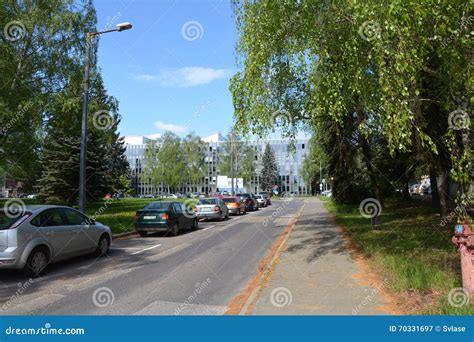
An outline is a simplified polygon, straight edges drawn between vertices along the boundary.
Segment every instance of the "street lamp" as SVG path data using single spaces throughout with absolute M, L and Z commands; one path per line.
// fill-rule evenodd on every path
M 86 195 L 86 169 L 87 147 L 87 134 L 88 112 L 89 82 L 90 56 L 90 47 L 92 43 L 92 38 L 103 34 L 116 31 L 119 32 L 133 28 L 131 23 L 119 23 L 115 28 L 96 32 L 88 32 L 86 36 L 86 54 L 83 85 L 83 108 L 82 115 L 81 138 L 80 164 L 79 197 L 79 209 L 81 212 L 85 212 Z

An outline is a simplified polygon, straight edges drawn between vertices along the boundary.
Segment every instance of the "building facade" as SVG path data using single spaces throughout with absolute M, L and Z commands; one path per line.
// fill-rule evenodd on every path
M 253 141 L 237 142 L 251 147 L 255 152 L 256 174 L 244 184 L 245 191 L 257 193 L 262 190 L 260 184 L 260 174 L 262 167 L 261 159 L 267 143 L 270 145 L 275 155 L 279 173 L 279 177 L 276 186 L 277 193 L 291 193 L 305 195 L 310 193 L 310 189 L 304 182 L 300 174 L 303 161 L 309 150 L 309 139 L 297 139 L 292 142 L 287 139 L 278 139 L 266 140 L 262 139 Z M 130 165 L 132 184 L 136 194 L 140 196 L 151 195 L 167 191 L 166 187 L 162 189 L 159 185 L 155 186 L 143 176 L 144 166 L 144 156 L 147 145 L 152 139 L 142 136 L 134 136 L 132 137 L 125 137 L 126 155 Z M 223 155 L 225 141 L 220 133 L 202 139 L 205 143 L 205 154 L 206 172 L 203 176 L 200 184 L 187 185 L 180 189 L 181 193 L 195 192 L 210 193 L 220 191 L 217 184 L 218 176 L 221 176 L 219 169 L 220 159 Z

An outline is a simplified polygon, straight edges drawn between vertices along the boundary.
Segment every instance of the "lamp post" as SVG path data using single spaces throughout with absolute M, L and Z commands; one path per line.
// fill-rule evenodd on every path
M 88 112 L 89 86 L 90 53 L 90 47 L 92 43 L 92 38 L 99 35 L 115 31 L 119 32 L 133 28 L 131 23 L 122 23 L 121 24 L 117 24 L 115 28 L 96 32 L 88 32 L 86 36 L 86 54 L 84 74 L 83 85 L 83 107 L 82 114 L 81 137 L 80 165 L 79 194 L 79 209 L 81 212 L 85 212 L 86 196 L 86 170 L 87 148 L 87 134 Z

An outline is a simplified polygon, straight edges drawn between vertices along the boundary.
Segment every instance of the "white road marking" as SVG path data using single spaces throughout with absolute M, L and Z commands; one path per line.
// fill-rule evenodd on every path
M 156 248 L 160 246 L 161 246 L 161 244 L 157 244 L 159 245 L 156 245 L 140 250 L 136 252 L 132 253 L 132 255 L 135 255 L 143 252 L 146 251 Z
M 114 247 L 110 248 L 110 250 L 134 250 L 142 248 L 140 247 Z
M 214 228 L 215 226 L 216 225 L 212 225 L 203 229 L 200 230 L 203 231 L 207 230 L 211 228 Z

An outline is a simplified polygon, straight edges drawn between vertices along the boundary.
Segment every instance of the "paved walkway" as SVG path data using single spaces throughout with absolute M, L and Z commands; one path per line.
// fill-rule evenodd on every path
M 380 293 L 384 284 L 378 280 L 370 280 L 359 264 L 353 260 L 340 231 L 333 222 L 329 213 L 324 207 L 322 202 L 315 198 L 306 199 L 305 207 L 281 254 L 280 260 L 276 265 L 266 285 L 262 290 L 250 310 L 253 315 L 384 315 L 391 314 L 382 308 L 387 304 Z

